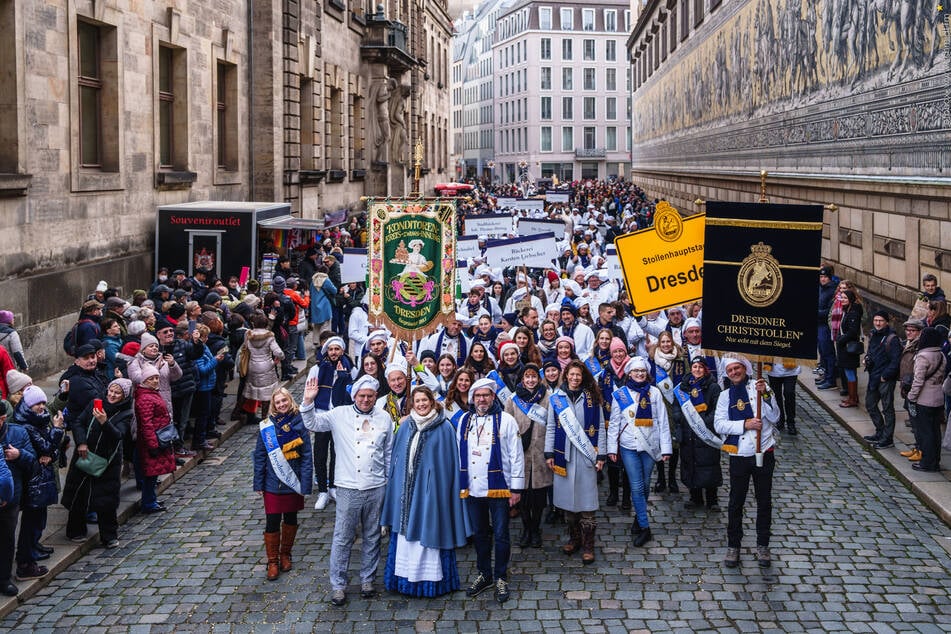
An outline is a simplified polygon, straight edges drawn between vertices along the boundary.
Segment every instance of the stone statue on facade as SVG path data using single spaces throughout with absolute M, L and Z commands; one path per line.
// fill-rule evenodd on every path
M 373 145 L 374 149 L 373 158 L 374 163 L 387 163 L 391 136 L 391 112 L 392 102 L 399 101 L 398 96 L 394 96 L 394 89 L 397 85 L 396 79 L 384 77 L 373 84 L 372 101 L 374 111 L 373 122 Z
M 410 89 L 406 86 L 399 86 L 394 79 L 393 91 L 393 96 L 390 100 L 389 122 L 392 132 L 391 159 L 397 164 L 406 164 L 407 140 L 405 113 L 405 100 L 409 95 Z

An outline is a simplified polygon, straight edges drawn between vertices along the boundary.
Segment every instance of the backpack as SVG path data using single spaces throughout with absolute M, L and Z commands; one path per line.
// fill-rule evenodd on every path
M 75 357 L 76 343 L 76 337 L 79 325 L 84 322 L 90 322 L 93 320 L 85 319 L 81 319 L 68 331 L 63 341 L 63 349 L 65 353 L 71 357 Z

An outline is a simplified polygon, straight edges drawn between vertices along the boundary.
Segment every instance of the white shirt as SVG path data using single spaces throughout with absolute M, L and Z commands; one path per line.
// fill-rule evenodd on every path
M 312 403 L 301 406 L 300 411 L 305 427 L 312 432 L 332 432 L 336 457 L 334 476 L 334 485 L 348 489 L 365 490 L 377 488 L 386 484 L 389 471 L 394 436 L 392 420 L 386 412 L 376 407 L 368 414 L 361 413 L 353 405 L 339 406 L 325 412 L 317 412 Z
M 469 495 L 475 497 L 486 497 L 488 493 L 488 468 L 493 440 L 493 416 L 473 416 L 469 425 L 467 467 L 469 482 Z M 501 457 L 503 474 L 510 490 L 519 491 L 524 488 L 524 456 L 516 420 L 509 414 L 502 411 L 499 427 Z M 461 421 L 457 431 L 458 440 L 464 432 L 464 426 Z
M 626 411 L 622 410 L 616 399 L 612 398 L 611 411 L 608 428 L 607 454 L 618 454 L 618 446 L 627 449 L 649 453 L 653 456 L 672 454 L 672 443 L 666 405 L 662 394 L 658 388 L 650 386 L 649 395 L 653 425 L 649 427 L 637 427 L 629 416 L 629 412 L 636 412 L 637 403 L 630 406 Z M 636 392 L 631 390 L 632 397 L 636 397 Z
M 737 456 L 755 456 L 755 448 L 756 430 L 745 430 L 745 420 L 729 420 L 729 387 L 720 393 L 716 407 L 714 425 L 717 432 L 722 435 L 739 435 Z M 761 419 L 763 424 L 761 432 L 761 450 L 765 451 L 774 446 L 773 425 L 779 418 L 779 411 L 775 396 L 771 391 L 767 390 L 768 398 L 765 394 L 762 401 Z M 755 418 L 756 393 L 755 382 L 751 377 L 746 386 L 748 396 L 749 418 Z

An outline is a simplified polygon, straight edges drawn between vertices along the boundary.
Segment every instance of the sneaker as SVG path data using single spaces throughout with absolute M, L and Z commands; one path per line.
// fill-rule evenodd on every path
M 17 566 L 16 577 L 17 581 L 23 581 L 33 579 L 40 578 L 48 574 L 49 570 L 44 566 L 40 565 L 35 562 L 29 562 L 29 563 Z
M 874 449 L 885 449 L 894 447 L 894 442 L 888 439 L 884 439 L 877 442 L 872 445 Z
M 735 568 L 739 565 L 740 557 L 739 548 L 728 548 L 726 555 L 723 562 L 726 567 L 731 568 Z
M 469 597 L 473 597 L 494 585 L 492 579 L 487 579 L 484 575 L 480 573 L 466 590 L 466 595 Z
M 863 436 L 864 440 L 874 444 L 881 440 L 881 437 L 877 434 L 872 434 L 874 435 L 869 435 Z
M 501 604 L 505 603 L 510 598 L 510 594 L 507 581 L 502 579 L 498 579 L 495 585 L 496 587 L 494 595 L 496 600 Z
M 330 487 L 329 490 L 329 495 L 331 499 L 335 502 L 336 502 L 336 488 L 334 487 Z
M 96 512 L 91 512 L 87 514 L 86 518 L 86 522 L 91 524 L 95 524 L 98 523 L 98 516 Z
M 337 606 L 342 606 L 346 604 L 347 600 L 345 592 L 342 588 L 337 590 L 333 590 L 330 601 L 332 605 Z
M 103 544 L 104 548 L 109 549 L 115 549 L 119 547 L 120 545 L 118 539 L 113 539 L 108 541 Z
M 329 502 L 330 498 L 329 494 L 326 492 L 319 492 L 314 508 L 317 510 L 324 510 L 327 506 Z
M 86 536 L 73 536 L 75 537 L 70 537 L 69 540 L 74 543 L 83 543 L 89 538 Z
M 195 456 L 195 452 L 187 449 L 183 446 L 175 451 L 175 455 L 179 457 L 191 457 Z
M 369 599 L 375 597 L 376 593 L 372 582 L 364 582 L 361 586 L 361 596 L 365 599 Z
M 767 568 L 771 566 L 771 554 L 770 549 L 766 546 L 757 546 L 757 556 L 758 565 L 762 568 Z

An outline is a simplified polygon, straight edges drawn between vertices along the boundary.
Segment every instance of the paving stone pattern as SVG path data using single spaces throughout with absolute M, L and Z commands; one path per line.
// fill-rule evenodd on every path
M 295 551 L 295 569 L 274 582 L 264 580 L 262 532 L 264 520 L 259 498 L 251 491 L 250 456 L 256 430 L 245 427 L 209 460 L 190 472 L 165 495 L 169 513 L 135 517 L 120 530 L 121 547 L 115 551 L 94 550 L 0 623 L 0 630 L 43 632 L 312 632 L 512 631 L 659 632 L 889 631 L 951 632 L 949 583 L 951 532 L 807 396 L 801 402 L 801 436 L 782 439 L 774 485 L 774 567 L 764 574 L 752 558 L 755 531 L 748 516 L 741 568 L 731 571 L 721 566 L 725 545 L 726 488 L 721 489 L 722 514 L 683 510 L 684 495 L 654 495 L 651 509 L 654 540 L 647 549 L 634 549 L 629 536 L 630 518 L 617 509 L 600 510 L 596 564 L 589 566 L 561 554 L 562 528 L 546 527 L 544 549 L 513 550 L 510 579 L 514 598 L 500 608 L 488 592 L 469 600 L 461 592 L 431 600 L 406 598 L 384 592 L 373 601 L 359 598 L 358 555 L 353 562 L 349 604 L 341 609 L 330 606 L 327 567 L 333 522 L 333 504 L 321 513 L 307 507 Z M 474 552 L 467 548 L 458 551 L 463 584 L 474 570 Z M 513 520 L 512 537 L 518 539 L 519 520 Z

